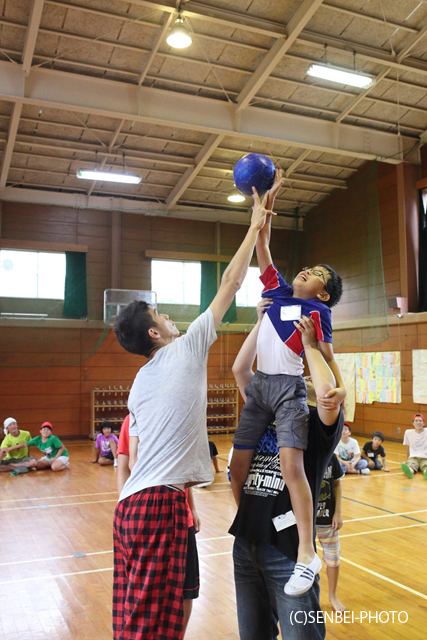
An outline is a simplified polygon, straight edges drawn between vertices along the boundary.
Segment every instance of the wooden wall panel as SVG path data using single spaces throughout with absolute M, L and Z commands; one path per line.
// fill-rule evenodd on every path
M 112 385 L 128 387 L 145 359 L 125 353 L 111 332 L 96 353 L 91 355 L 100 333 L 89 330 L 53 330 L 45 341 L 39 329 L 6 329 L 0 336 L 1 363 L 16 364 L 24 357 L 29 365 L 45 363 L 54 358 L 59 367 L 0 367 L 1 396 L 0 401 L 0 418 L 15 417 L 22 427 L 36 434 L 42 420 L 52 420 L 56 433 L 65 436 L 88 436 L 89 430 L 91 388 Z M 103 290 L 110 287 L 111 273 L 111 213 L 67 208 L 34 206 L 4 202 L 1 228 L 2 238 L 88 244 L 87 263 L 89 310 L 92 318 L 102 318 Z M 343 318 L 350 319 L 362 309 L 368 314 L 372 283 L 367 274 L 367 267 L 360 258 L 360 251 L 366 241 L 364 230 L 351 232 L 350 220 L 345 214 L 351 189 L 336 191 L 317 208 L 306 224 L 312 224 L 311 243 L 314 252 L 333 265 L 337 264 L 344 278 L 345 290 L 339 308 Z M 143 249 L 202 252 L 216 252 L 215 223 L 182 220 L 121 213 L 121 288 L 138 289 L 151 289 L 150 260 L 143 258 Z M 357 405 L 354 427 L 355 432 L 368 434 L 379 428 L 390 437 L 403 436 L 404 427 L 410 427 L 413 413 L 427 410 L 412 403 L 412 348 L 427 348 L 427 323 L 400 326 L 392 326 L 389 341 L 370 346 L 368 333 L 360 331 L 363 347 L 343 350 L 348 352 L 400 350 L 402 355 L 402 405 L 375 404 L 367 406 Z M 378 180 L 386 297 L 400 296 L 399 229 L 398 221 L 396 169 L 393 165 L 378 164 Z M 212 347 L 208 363 L 208 379 L 211 384 L 234 383 L 231 370 L 234 359 L 246 335 L 241 334 L 220 337 Z M 247 226 L 220 223 L 220 244 L 222 254 L 234 254 L 247 232 Z M 273 258 L 286 260 L 292 238 L 291 231 L 273 229 L 271 247 Z M 324 233 L 322 215 L 332 208 L 338 221 Z M 351 216 L 364 216 L 363 211 L 356 198 Z M 302 249 L 308 245 L 308 234 L 302 234 Z M 81 363 L 74 366 L 68 365 L 72 356 Z
M 412 349 L 427 349 L 427 323 L 405 324 L 399 325 L 390 325 L 390 338 L 386 341 L 379 344 L 368 344 L 369 330 L 363 330 L 362 335 L 363 347 L 351 349 L 335 349 L 336 352 L 372 352 L 399 351 L 401 355 L 401 404 L 375 402 L 371 405 L 364 405 L 356 404 L 355 420 L 351 427 L 356 434 L 371 434 L 376 430 L 380 430 L 388 437 L 396 439 L 403 438 L 404 430 L 412 427 L 412 418 L 414 414 L 420 412 L 425 415 L 427 406 L 413 403 L 412 376 Z

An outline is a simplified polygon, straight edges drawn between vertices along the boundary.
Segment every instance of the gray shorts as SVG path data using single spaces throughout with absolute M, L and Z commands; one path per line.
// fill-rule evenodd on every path
M 306 400 L 306 386 L 302 376 L 278 375 L 268 375 L 257 370 L 245 391 L 247 399 L 241 413 L 239 424 L 233 439 L 233 445 L 240 447 L 255 448 L 269 424 L 275 420 L 278 443 L 278 447 L 295 448 L 305 450 L 307 446 L 309 411 Z
M 25 463 L 35 459 L 37 459 L 31 456 L 25 456 L 27 457 L 19 458 L 15 458 L 3 459 L 0 464 L 4 465 L 17 464 Z

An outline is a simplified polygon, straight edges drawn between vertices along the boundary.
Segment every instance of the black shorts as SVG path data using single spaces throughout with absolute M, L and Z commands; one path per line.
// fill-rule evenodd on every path
M 111 460 L 114 460 L 114 457 L 112 452 L 110 451 L 109 453 L 104 456 L 102 456 L 103 458 Z
M 188 531 L 187 557 L 186 562 L 186 568 L 184 584 L 183 599 L 195 599 L 199 597 L 199 586 L 200 586 L 198 557 L 195 533 L 195 529 L 192 525 Z

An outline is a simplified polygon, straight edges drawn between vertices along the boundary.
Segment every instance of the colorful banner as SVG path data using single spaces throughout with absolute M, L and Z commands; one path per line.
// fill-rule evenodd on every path
M 356 402 L 370 404 L 374 402 L 401 403 L 401 379 L 400 352 L 372 352 L 370 353 L 360 353 L 356 354 Z
M 419 404 L 427 404 L 427 349 L 423 349 L 419 350 L 413 350 L 412 354 L 413 356 L 413 402 Z
M 355 375 L 355 370 L 356 354 L 352 353 L 335 353 L 334 358 L 339 366 L 345 383 L 347 388 L 347 395 L 344 404 L 344 419 L 348 422 L 353 422 L 354 420 L 356 396 Z

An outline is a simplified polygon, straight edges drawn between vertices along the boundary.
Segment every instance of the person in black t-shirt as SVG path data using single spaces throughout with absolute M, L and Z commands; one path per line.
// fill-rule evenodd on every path
M 285 594 L 284 586 L 293 573 L 298 551 L 298 534 L 289 493 L 280 472 L 280 462 L 274 425 L 270 425 L 257 447 L 238 510 L 229 532 L 235 536 L 233 553 L 239 632 L 241 640 L 272 640 L 278 638 L 278 623 L 286 640 L 322 640 L 325 636 L 325 628 L 319 602 L 319 579 L 317 575 L 313 585 L 305 594 L 296 598 Z M 307 384 L 309 405 L 312 389 L 318 398 L 317 408 L 310 408 L 308 445 L 304 455 L 304 467 L 313 497 L 315 519 L 318 499 L 326 466 L 341 436 L 343 417 L 340 407 L 346 392 L 336 388 L 336 380 L 318 348 L 313 320 L 304 316 L 295 325 L 301 333 L 313 385 Z M 251 378 L 260 320 L 242 346 L 232 369 L 244 399 L 244 390 Z M 258 306 L 259 319 L 268 302 L 264 299 Z
M 389 473 L 386 462 L 386 455 L 385 450 L 382 445 L 384 441 L 384 436 L 382 432 L 377 431 L 372 434 L 372 440 L 365 443 L 361 453 L 361 457 L 368 461 L 368 467 L 372 470 L 382 470 Z M 383 462 L 380 462 L 379 457 L 380 456 Z
M 345 607 L 338 599 L 336 591 L 338 583 L 340 559 L 340 553 L 339 530 L 343 524 L 341 512 L 342 494 L 340 478 L 345 475 L 335 453 L 333 453 L 325 472 L 319 497 L 316 525 L 316 531 L 318 539 L 323 549 L 323 559 L 326 565 L 329 593 L 329 600 L 335 611 L 344 611 Z

